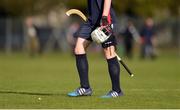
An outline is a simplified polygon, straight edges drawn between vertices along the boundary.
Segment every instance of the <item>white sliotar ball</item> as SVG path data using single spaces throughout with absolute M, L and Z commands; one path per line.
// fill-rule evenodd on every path
M 38 100 L 42 100 L 40 96 L 38 99 Z

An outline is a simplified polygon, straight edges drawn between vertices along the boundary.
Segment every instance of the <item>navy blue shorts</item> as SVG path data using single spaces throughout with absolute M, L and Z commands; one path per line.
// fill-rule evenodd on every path
M 92 42 L 91 34 L 93 30 L 97 27 L 99 26 L 92 25 L 88 20 L 87 22 L 86 22 L 80 26 L 79 30 L 74 34 L 74 37 L 77 38 L 79 37 L 87 40 Z M 116 44 L 116 40 L 115 36 L 111 36 L 108 40 L 103 43 L 102 42 L 102 47 L 105 48 L 112 46 L 116 46 L 117 42 Z
M 79 30 L 75 33 L 74 37 L 78 38 L 78 37 L 88 40 L 92 41 L 91 36 L 92 31 L 95 29 L 95 26 L 91 25 L 92 24 L 88 21 L 86 22 L 80 26 Z

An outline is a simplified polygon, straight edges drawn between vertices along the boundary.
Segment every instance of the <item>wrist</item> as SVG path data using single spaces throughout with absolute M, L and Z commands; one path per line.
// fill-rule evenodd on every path
M 102 16 L 102 20 L 103 22 L 108 23 L 108 17 L 106 16 Z
M 108 17 L 103 15 L 102 18 L 103 19 L 107 20 Z
M 108 25 L 108 17 L 106 16 L 102 16 L 101 21 L 101 22 L 103 26 Z

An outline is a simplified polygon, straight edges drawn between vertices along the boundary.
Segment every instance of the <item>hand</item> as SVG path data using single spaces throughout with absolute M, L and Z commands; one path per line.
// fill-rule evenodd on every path
M 111 26 L 109 25 L 105 26 L 101 26 L 100 28 L 104 33 L 105 35 L 110 36 L 111 36 L 113 31 L 112 30 Z
M 102 16 L 101 22 L 101 26 L 106 26 L 110 25 L 109 20 L 108 22 L 108 17 L 106 16 Z
M 100 27 L 103 32 L 108 36 L 110 36 L 112 33 L 112 29 L 111 24 L 108 20 L 108 17 L 106 16 L 102 16 L 101 23 L 101 27 Z

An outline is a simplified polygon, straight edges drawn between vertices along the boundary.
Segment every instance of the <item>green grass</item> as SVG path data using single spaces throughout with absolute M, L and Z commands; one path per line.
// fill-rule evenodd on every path
M 14 54 L 10 56 L 7 56 L 1 53 L 0 56 L 0 109 L 19 108 L 79 108 L 123 108 L 180 108 L 180 59 L 176 56 L 170 54 L 168 55 L 164 55 L 158 59 L 154 61 L 145 60 L 145 61 L 140 60 L 136 59 L 129 61 L 130 60 L 125 60 L 131 69 L 135 74 L 135 78 L 130 78 L 121 65 L 121 86 L 125 94 L 124 96 L 119 98 L 113 99 L 101 99 L 100 96 L 104 94 L 110 90 L 111 86 L 109 78 L 107 71 L 107 66 L 105 60 L 99 55 L 89 55 L 90 73 L 90 79 L 91 85 L 94 91 L 93 96 L 89 97 L 70 98 L 66 94 L 74 89 L 79 86 L 79 82 L 75 66 L 74 67 L 75 61 L 69 54 L 50 54 L 39 57 L 31 58 L 26 55 L 22 54 Z M 43 100 L 37 100 L 40 96 Z

